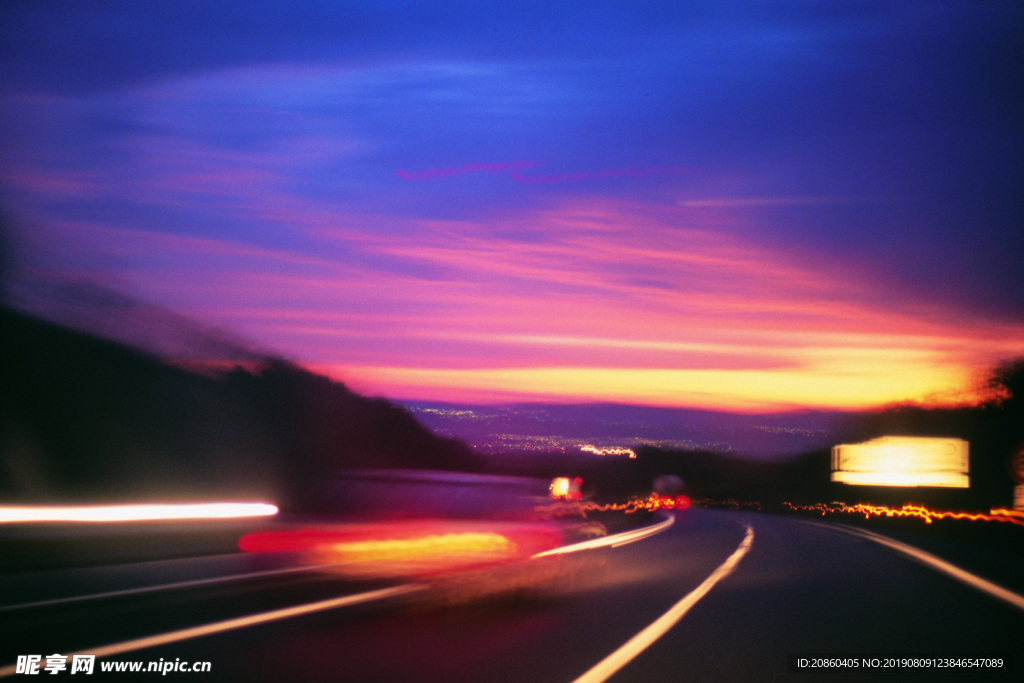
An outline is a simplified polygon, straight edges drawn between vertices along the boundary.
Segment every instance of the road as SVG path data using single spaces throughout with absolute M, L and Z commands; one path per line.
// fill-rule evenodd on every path
M 606 547 L 546 560 L 544 564 L 485 574 L 366 601 L 106 656 L 116 660 L 211 662 L 211 680 L 281 681 L 527 681 L 569 683 L 590 672 L 600 681 L 606 674 L 593 668 L 660 618 L 664 633 L 648 637 L 608 681 L 712 681 L 877 680 L 888 677 L 881 670 L 790 671 L 795 656 L 886 657 L 996 655 L 1019 669 L 1024 663 L 1012 660 L 1024 631 L 1024 610 L 864 537 L 800 519 L 749 512 L 693 509 L 677 514 L 676 522 L 662 533 L 619 547 Z M 373 597 L 396 581 L 340 581 L 310 571 L 291 573 L 3 612 L 3 664 L 13 663 L 16 654 L 88 652 L 143 636 L 170 632 L 332 599 L 341 594 Z M 959 680 L 1001 679 L 991 671 L 948 669 Z M 932 671 L 896 671 L 892 677 L 936 677 Z M 514 584 L 521 590 L 487 594 L 488 589 Z

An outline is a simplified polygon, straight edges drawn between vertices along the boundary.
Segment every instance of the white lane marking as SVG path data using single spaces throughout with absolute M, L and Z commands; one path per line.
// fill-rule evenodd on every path
M 177 589 L 201 587 L 242 580 L 285 575 L 295 573 L 305 573 L 328 569 L 335 565 L 314 565 L 253 572 L 164 584 L 159 584 L 105 592 L 49 599 L 4 606 L 0 606 L 0 613 L 10 611 L 32 609 L 87 601 L 130 596 Z
M 744 539 L 728 559 L 721 565 L 699 586 L 677 603 L 667 612 L 637 634 L 618 649 L 574 681 L 574 683 L 600 683 L 608 679 L 662 636 L 685 616 L 688 611 L 720 581 L 731 573 L 752 546 L 754 535 L 753 527 L 745 524 L 746 532 Z
M 1020 609 L 1024 611 L 1024 596 L 1018 594 L 960 568 L 927 552 L 895 540 L 871 532 L 842 525 L 837 526 L 848 533 L 868 539 L 902 553 L 940 572 L 944 573 L 965 584 Z
M 531 559 L 560 554 L 576 552 L 606 546 L 617 547 L 638 541 L 664 531 L 675 523 L 675 517 L 667 514 L 664 520 L 654 525 L 609 536 L 581 542 L 538 553 L 532 556 Z
M 387 598 L 423 589 L 424 585 L 406 584 L 393 587 L 351 595 L 230 619 L 209 624 L 122 642 L 110 645 L 82 650 L 68 655 L 85 654 L 106 657 L 242 628 L 313 613 Z M 0 668 L 0 678 L 16 674 L 16 665 Z

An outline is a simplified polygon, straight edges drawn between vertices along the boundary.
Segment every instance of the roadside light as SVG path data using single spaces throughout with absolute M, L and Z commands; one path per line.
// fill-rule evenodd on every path
M 571 479 L 567 477 L 556 477 L 552 481 L 549 487 L 549 494 L 552 499 L 561 500 L 573 501 L 582 499 L 581 487 L 582 483 L 582 479 L 578 477 Z

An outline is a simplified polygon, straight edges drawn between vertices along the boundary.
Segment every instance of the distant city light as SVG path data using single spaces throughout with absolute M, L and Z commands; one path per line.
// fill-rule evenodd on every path
M 832 481 L 853 485 L 916 487 L 920 486 L 962 488 L 969 488 L 969 475 L 968 443 L 960 439 L 888 436 L 857 444 L 844 444 L 835 446 L 832 450 Z
M 0 523 L 75 522 L 117 522 L 183 520 L 226 519 L 274 516 L 279 509 L 271 504 L 256 502 L 217 502 L 213 503 L 150 504 L 92 506 L 22 506 L 0 507 Z

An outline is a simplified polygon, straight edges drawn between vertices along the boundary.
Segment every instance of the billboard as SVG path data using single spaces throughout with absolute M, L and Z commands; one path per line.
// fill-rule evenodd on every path
M 862 443 L 835 445 L 832 450 L 831 481 L 854 485 L 913 487 L 921 486 L 963 488 L 969 488 L 969 468 L 968 443 L 962 439 L 894 436 L 886 436 Z

